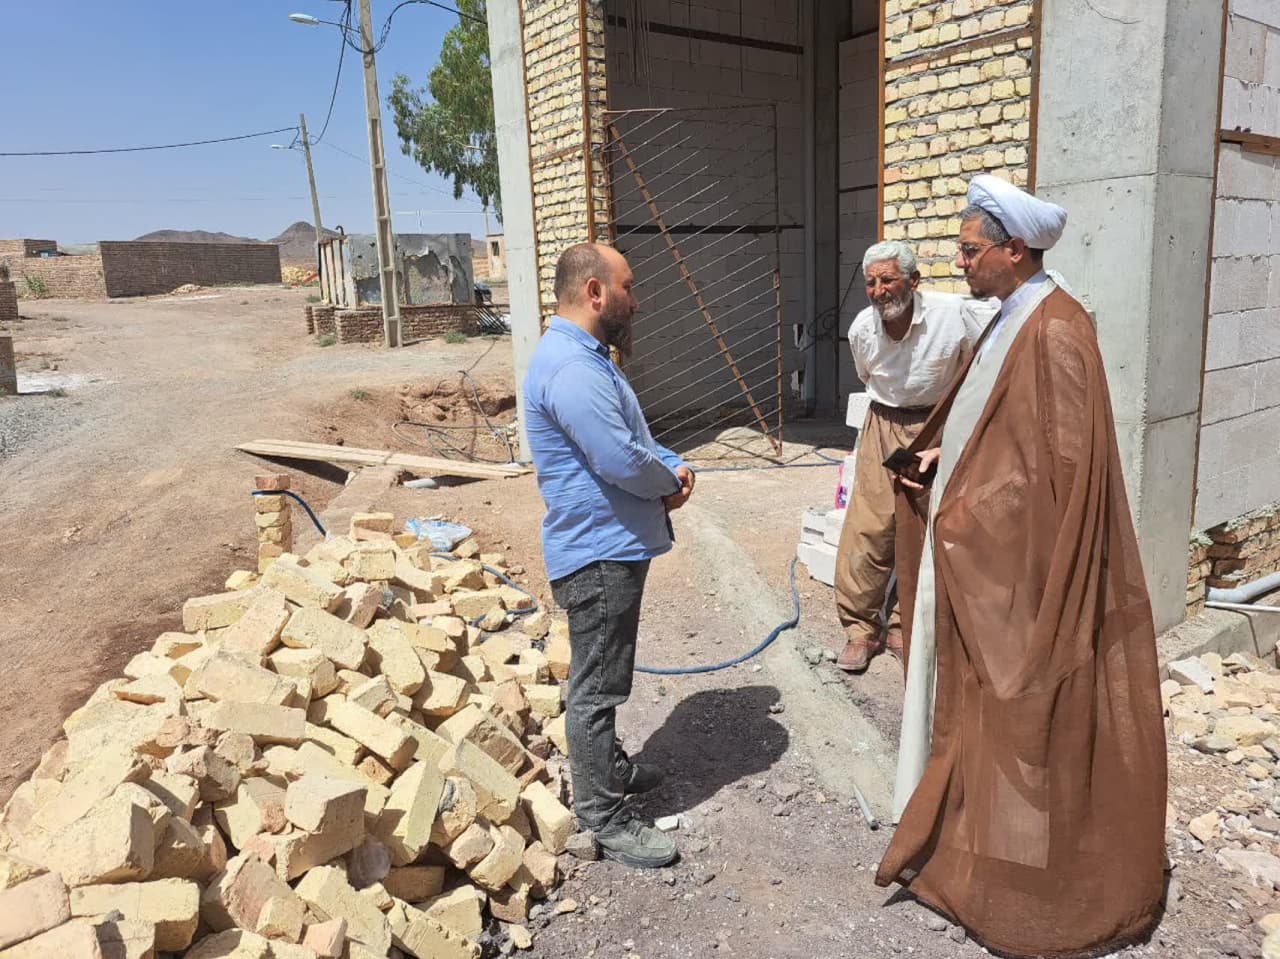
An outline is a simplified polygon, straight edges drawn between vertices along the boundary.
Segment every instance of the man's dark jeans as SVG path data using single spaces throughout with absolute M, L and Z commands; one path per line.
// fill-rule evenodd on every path
M 571 648 L 571 662 L 567 694 L 566 725 L 576 814 L 583 827 L 596 832 L 606 826 L 623 805 L 624 785 L 615 771 L 615 713 L 631 694 L 641 600 L 650 561 L 633 562 L 596 561 L 550 584 L 555 600 L 568 614 Z

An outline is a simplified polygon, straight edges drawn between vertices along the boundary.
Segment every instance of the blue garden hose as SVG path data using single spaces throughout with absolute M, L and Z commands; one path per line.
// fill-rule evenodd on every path
M 740 664 L 758 655 L 771 645 L 783 632 L 796 626 L 800 617 L 800 601 L 795 577 L 798 557 L 793 557 L 789 566 L 789 576 L 793 605 L 793 613 L 791 618 L 775 627 L 756 647 L 737 657 L 715 664 L 687 667 L 658 668 L 637 665 L 634 671 L 656 675 L 685 675 L 707 673 L 723 670 Z
M 698 666 L 661 668 L 638 665 L 634 667 L 636 672 L 657 675 L 687 675 L 708 673 L 724 670 L 740 664 L 758 655 L 770 646 L 785 631 L 797 627 L 800 616 L 800 601 L 796 579 L 797 557 L 793 557 L 789 566 L 789 580 L 793 606 L 792 617 L 775 627 L 756 647 L 737 657 L 719 663 Z M 529 609 L 511 611 L 513 616 L 529 615 L 541 608 L 536 597 L 495 568 L 482 564 L 481 568 L 497 577 L 509 586 L 531 599 L 534 605 Z M 288 490 L 254 490 L 251 495 L 286 495 L 301 505 L 322 535 L 327 535 L 326 530 L 311 508 L 299 494 Z M 431 553 L 433 557 L 460 562 L 462 558 L 446 553 Z M 483 617 L 479 617 L 470 625 L 477 626 Z

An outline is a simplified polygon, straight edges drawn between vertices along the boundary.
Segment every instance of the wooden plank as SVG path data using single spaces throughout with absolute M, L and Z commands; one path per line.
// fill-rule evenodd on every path
M 396 467 L 422 475 L 435 474 L 485 479 L 517 477 L 529 473 L 529 468 L 517 465 L 477 463 L 379 450 L 372 450 L 299 441 L 266 439 L 238 445 L 237 449 L 254 455 L 326 462 L 343 465 L 372 466 L 384 465 Z
M 1240 145 L 1245 152 L 1249 152 L 1272 156 L 1280 156 L 1280 137 L 1258 134 L 1247 131 L 1229 130 L 1222 130 L 1220 134 L 1221 142 Z

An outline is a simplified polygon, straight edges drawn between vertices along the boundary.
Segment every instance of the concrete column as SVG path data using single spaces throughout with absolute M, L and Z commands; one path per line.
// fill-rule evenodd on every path
M 1061 203 L 1070 212 L 1066 235 L 1046 260 L 1062 272 L 1078 297 L 1095 312 L 1109 381 L 1123 463 L 1158 631 L 1183 619 L 1194 481 L 1221 58 L 1222 3 L 1205 0 L 1046 0 L 1039 6 L 1043 14 L 1037 142 L 1037 194 Z
M 487 10 L 493 92 L 512 332 L 513 359 L 521 456 L 527 460 L 529 454 L 523 392 L 523 384 L 528 365 L 541 334 L 538 273 L 527 117 L 523 43 L 518 2 L 488 3 Z

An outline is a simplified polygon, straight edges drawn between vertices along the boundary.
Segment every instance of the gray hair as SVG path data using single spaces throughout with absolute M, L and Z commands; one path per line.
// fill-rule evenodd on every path
M 962 211 L 960 217 L 961 223 L 975 219 L 980 220 L 980 235 L 985 239 L 993 243 L 999 244 L 1008 242 L 1012 237 L 1001 221 L 983 207 L 971 204 Z
M 864 277 L 868 268 L 873 264 L 890 260 L 895 260 L 904 276 L 910 276 L 918 271 L 916 256 L 910 246 L 904 242 L 896 240 L 886 240 L 874 244 L 867 249 L 863 257 L 862 268 Z

